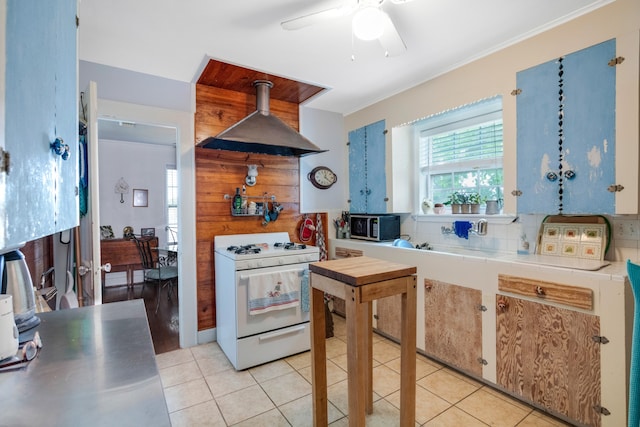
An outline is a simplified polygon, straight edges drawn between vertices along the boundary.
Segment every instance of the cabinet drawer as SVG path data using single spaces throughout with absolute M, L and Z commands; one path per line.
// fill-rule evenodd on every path
M 530 297 L 534 297 L 545 300 L 564 304 L 570 306 L 589 310 L 593 310 L 593 292 L 591 289 L 575 286 L 560 284 L 532 279 L 500 274 L 498 277 L 498 287 L 500 291 L 507 292 Z
M 363 256 L 363 251 L 361 250 L 351 249 L 340 247 L 336 247 L 335 250 L 335 254 L 336 258 L 340 258 L 357 257 Z

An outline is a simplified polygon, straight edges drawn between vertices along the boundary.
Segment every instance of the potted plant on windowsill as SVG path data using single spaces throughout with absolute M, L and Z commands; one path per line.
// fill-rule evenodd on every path
M 458 214 L 462 213 L 462 207 L 467 201 L 467 197 L 464 193 L 456 191 L 450 195 L 448 201 L 444 203 L 451 206 L 452 214 Z
M 468 213 L 475 214 L 479 214 L 480 212 L 480 205 L 482 201 L 482 199 L 479 193 L 475 192 L 467 194 L 467 199 Z

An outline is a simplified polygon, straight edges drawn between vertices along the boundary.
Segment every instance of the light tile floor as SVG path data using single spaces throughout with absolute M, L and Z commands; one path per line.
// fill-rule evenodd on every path
M 310 353 L 306 352 L 243 371 L 236 371 L 215 342 L 161 354 L 157 358 L 172 426 L 312 426 L 312 414 Z M 416 426 L 464 426 L 533 427 L 562 426 L 566 424 L 470 378 L 448 368 L 421 355 L 417 355 L 416 410 Z M 374 412 L 365 419 L 367 426 L 398 426 L 400 399 L 400 350 L 398 345 L 374 333 L 373 355 L 374 361 Z M 334 337 L 327 340 L 327 355 L 328 407 L 330 426 L 337 427 L 348 426 L 347 409 L 346 336 L 344 319 L 334 315 Z

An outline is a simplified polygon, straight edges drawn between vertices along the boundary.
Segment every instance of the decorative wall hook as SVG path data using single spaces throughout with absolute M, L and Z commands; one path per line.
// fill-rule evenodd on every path
M 57 137 L 54 142 L 50 143 L 50 147 L 55 154 L 61 156 L 63 160 L 67 160 L 70 156 L 70 149 L 69 145 L 65 144 L 63 140 L 64 139 Z

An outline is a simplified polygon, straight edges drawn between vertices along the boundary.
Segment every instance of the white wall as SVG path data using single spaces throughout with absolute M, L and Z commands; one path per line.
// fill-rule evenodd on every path
M 516 188 L 516 98 L 510 94 L 516 87 L 516 73 L 520 71 L 558 57 L 590 46 L 612 38 L 617 38 L 621 46 L 636 38 L 640 27 L 640 2 L 636 0 L 618 0 L 592 12 L 443 74 L 420 85 L 379 102 L 345 117 L 345 141 L 349 131 L 384 118 L 388 129 L 452 108 L 498 94 L 503 96 L 505 203 L 505 212 L 516 214 L 516 199 L 509 194 Z M 453 245 L 478 246 L 511 251 L 520 249 L 522 233 L 526 234 L 533 250 L 538 228 L 542 219 L 534 215 L 521 215 L 519 221 L 512 224 L 500 224 L 489 227 L 489 236 L 468 241 L 463 239 L 444 237 L 440 234 L 440 226 L 451 226 L 452 217 L 443 217 L 441 222 L 416 222 L 409 216 L 403 216 L 403 232 L 409 235 L 416 241 L 445 241 Z M 620 239 L 607 257 L 609 259 L 640 258 L 640 242 L 637 231 L 635 235 Z M 638 145 L 638 117 L 634 116 L 623 129 L 617 129 L 616 143 Z M 638 215 L 613 218 L 612 222 L 625 221 L 629 224 L 638 224 Z M 409 166 L 404 172 L 406 182 L 413 182 L 415 173 Z M 616 113 L 619 118 L 630 114 L 619 109 Z M 418 194 L 414 194 L 414 206 L 419 207 Z M 637 56 L 637 50 L 621 56 Z M 628 88 L 634 86 L 626 82 Z M 342 155 L 346 157 L 346 147 Z M 392 131 L 386 137 L 391 138 Z
M 315 167 L 320 165 L 327 166 L 336 173 L 339 182 L 347 182 L 348 170 L 348 165 L 343 153 L 347 143 L 344 137 L 344 117 L 340 114 L 315 109 L 300 107 L 300 132 L 319 147 L 328 152 L 305 156 L 300 159 L 300 198 L 301 202 L 300 213 L 306 213 L 325 212 L 336 209 L 340 210 L 346 202 L 348 191 L 345 193 L 347 186 L 335 184 L 327 190 L 321 190 L 314 187 L 307 178 L 307 174 Z
M 111 225 L 116 238 L 123 238 L 123 227 L 132 226 L 135 234 L 140 234 L 141 228 L 155 228 L 155 235 L 159 237 L 160 246 L 166 242 L 166 180 L 165 173 L 167 165 L 176 165 L 176 146 L 169 146 L 120 141 L 100 140 L 99 144 L 100 220 L 102 225 Z M 148 207 L 133 207 L 133 189 L 148 189 Z M 123 194 L 125 202 L 120 204 L 120 194 L 116 194 L 114 190 L 115 185 L 121 177 L 129 184 L 129 194 Z

